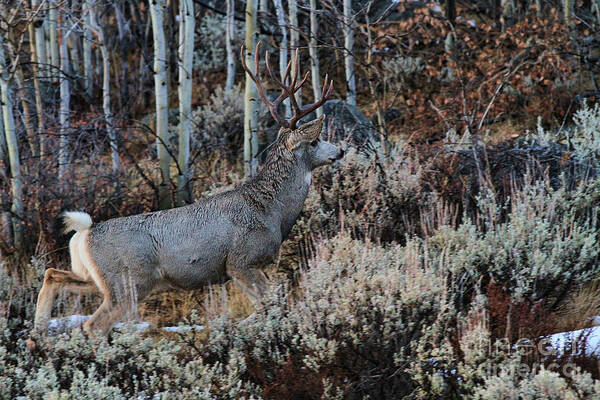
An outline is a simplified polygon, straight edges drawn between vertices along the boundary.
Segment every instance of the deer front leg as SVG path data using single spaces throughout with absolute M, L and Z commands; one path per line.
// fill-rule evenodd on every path
M 255 310 L 260 306 L 263 297 L 268 287 L 269 282 L 262 270 L 253 266 L 236 267 L 227 269 L 227 273 L 233 280 L 246 294 L 253 303 Z

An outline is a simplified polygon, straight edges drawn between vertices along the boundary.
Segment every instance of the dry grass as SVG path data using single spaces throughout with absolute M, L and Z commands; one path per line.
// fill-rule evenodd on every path
M 571 293 L 565 303 L 561 308 L 558 314 L 556 331 L 567 331 L 581 329 L 591 326 L 590 318 L 596 316 L 600 315 L 600 282 L 593 282 Z

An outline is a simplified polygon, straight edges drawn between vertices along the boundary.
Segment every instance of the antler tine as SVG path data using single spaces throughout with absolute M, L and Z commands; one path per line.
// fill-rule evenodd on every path
M 268 51 L 267 53 L 266 60 L 266 64 L 268 72 L 272 79 L 281 89 L 283 94 L 284 91 L 289 97 L 289 89 L 284 83 L 287 79 L 288 76 L 291 69 L 291 62 L 288 62 L 286 69 L 283 76 L 282 80 L 281 80 L 275 76 L 277 75 L 273 73 L 270 63 L 268 55 Z
M 324 81 L 324 85 L 322 91 L 321 99 L 328 99 L 331 94 L 333 90 L 333 80 L 330 80 L 329 83 L 329 87 L 327 87 L 328 85 L 328 75 L 326 74 Z
M 298 91 L 303 85 L 306 81 L 310 73 L 310 71 L 307 71 L 304 76 L 302 80 L 296 85 L 294 89 L 294 93 Z
M 333 81 L 328 79 L 328 75 L 326 75 L 324 81 L 321 98 L 317 101 L 302 108 L 298 107 L 294 115 L 290 121 L 290 129 L 294 129 L 296 122 L 306 115 L 315 110 L 324 104 L 327 100 L 333 91 Z
M 255 83 L 259 94 L 262 100 L 267 106 L 275 120 L 282 126 L 294 130 L 296 127 L 296 123 L 303 117 L 323 105 L 333 91 L 333 81 L 328 79 L 328 75 L 325 76 L 324 83 L 320 99 L 315 102 L 304 107 L 300 107 L 295 97 L 295 93 L 304 85 L 307 80 L 309 75 L 308 70 L 300 82 L 297 81 L 299 68 L 299 49 L 296 49 L 292 58 L 287 65 L 281 80 L 277 78 L 272 69 L 268 50 L 265 55 L 265 58 L 267 70 L 271 78 L 281 88 L 281 93 L 274 102 L 270 102 L 267 97 L 264 89 L 259 79 L 259 53 L 261 42 L 258 41 L 255 51 L 255 64 L 254 73 L 246 66 L 244 51 L 246 47 L 241 46 L 241 60 L 243 68 Z M 289 121 L 286 120 L 278 114 L 277 110 L 282 101 L 289 97 L 294 114 Z M 290 85 L 284 84 L 290 76 Z
M 259 95 L 264 103 L 266 104 L 275 120 L 283 127 L 289 127 L 289 122 L 287 121 L 278 114 L 277 109 L 279 105 L 287 96 L 287 94 L 283 93 L 272 103 L 268 100 L 263 87 L 259 79 L 259 52 L 261 43 L 260 40 L 257 44 L 255 51 L 255 72 L 250 71 L 245 61 L 245 46 L 242 44 L 241 51 L 241 55 L 240 55 L 242 66 L 250 78 L 255 82 Z M 267 65 L 269 68 L 268 55 L 268 51 L 267 54 Z

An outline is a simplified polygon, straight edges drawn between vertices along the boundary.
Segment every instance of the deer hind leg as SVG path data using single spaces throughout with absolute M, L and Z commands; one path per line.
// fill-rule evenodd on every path
M 93 315 L 84 323 L 83 328 L 90 337 L 96 337 L 97 332 L 104 336 L 107 336 L 114 324 L 120 320 L 126 313 L 135 311 L 139 297 L 138 289 L 133 281 L 123 276 L 119 277 L 114 277 L 108 281 L 103 279 L 102 283 L 104 298 L 103 302 Z
M 107 335 L 113 326 L 125 313 L 129 309 L 126 305 L 120 304 L 116 304 L 109 298 L 105 297 L 105 298 L 101 305 L 91 317 L 84 323 L 83 327 L 87 334 L 92 337 L 96 337 L 96 333 L 100 332 L 103 336 Z
M 78 275 L 72 272 L 49 268 L 45 273 L 43 286 L 38 296 L 34 324 L 36 330 L 43 331 L 47 329 L 51 314 L 52 309 L 57 295 L 62 289 L 72 293 L 87 293 L 97 291 L 96 285 L 91 281 L 83 279 Z

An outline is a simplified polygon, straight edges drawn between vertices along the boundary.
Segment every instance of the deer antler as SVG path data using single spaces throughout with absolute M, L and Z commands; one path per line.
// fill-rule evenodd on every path
M 304 84 L 309 76 L 309 72 L 306 73 L 301 81 L 297 83 L 298 72 L 298 68 L 292 68 L 292 64 L 298 66 L 298 48 L 296 50 L 292 60 L 288 63 L 281 81 L 276 76 L 273 72 L 269 60 L 268 50 L 265 55 L 266 64 L 268 72 L 271 78 L 281 89 L 281 93 L 274 102 L 270 102 L 267 97 L 264 89 L 259 79 L 259 53 L 261 42 L 258 41 L 255 51 L 255 59 L 254 74 L 246 65 L 244 53 L 245 48 L 242 45 L 241 52 L 241 61 L 244 69 L 255 83 L 262 101 L 266 104 L 275 120 L 283 127 L 288 128 L 292 130 L 296 129 L 296 123 L 303 117 L 323 105 L 333 91 L 333 81 L 329 79 L 327 74 L 325 77 L 321 98 L 314 103 L 301 107 L 298 104 L 294 95 Z M 289 121 L 282 117 L 277 111 L 280 103 L 287 98 L 289 98 L 294 114 Z M 284 84 L 292 71 L 290 78 L 290 85 Z

